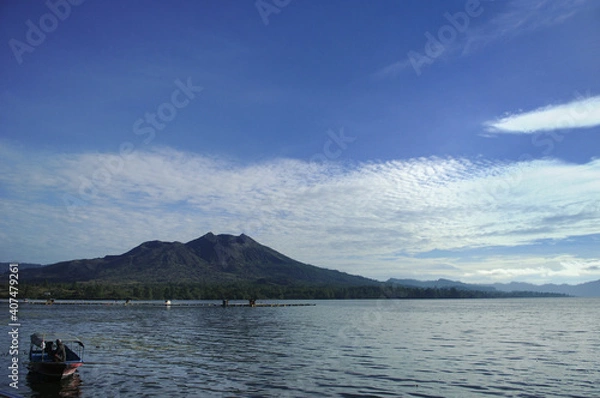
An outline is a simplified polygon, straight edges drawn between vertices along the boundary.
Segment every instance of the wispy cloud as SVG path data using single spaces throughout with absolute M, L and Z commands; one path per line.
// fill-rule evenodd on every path
M 409 59 L 404 59 L 406 60 L 401 60 L 394 63 L 390 65 L 384 67 L 374 73 L 373 76 L 376 79 L 383 79 L 396 77 L 399 74 L 406 69 L 413 67 Z
M 600 260 L 596 258 L 581 258 L 576 255 L 564 255 L 543 257 L 523 256 L 506 256 L 486 259 L 489 261 L 487 269 L 477 269 L 476 265 L 473 270 L 465 273 L 464 277 L 468 280 L 481 281 L 492 279 L 497 281 L 508 282 L 517 280 L 524 281 L 531 279 L 536 282 L 541 283 L 550 283 L 558 278 L 565 282 L 580 283 L 598 276 L 598 271 L 595 267 L 600 264 Z
M 54 154 L 26 153 L 4 146 L 0 165 L 2 253 L 10 257 L 26 251 L 31 257 L 19 260 L 46 262 L 121 253 L 146 240 L 154 239 L 188 241 L 210 230 L 216 233 L 246 233 L 264 243 L 302 261 L 368 276 L 384 278 L 414 272 L 410 265 L 423 266 L 426 273 L 441 272 L 457 275 L 468 270 L 452 260 L 413 258 L 423 252 L 475 247 L 527 245 L 542 239 L 560 239 L 600 233 L 600 185 L 600 159 L 581 165 L 548 160 L 536 160 L 518 163 L 435 157 L 351 165 L 280 159 L 251 164 L 243 164 L 166 148 L 135 152 L 124 157 L 122 167 L 93 190 L 81 190 L 81 176 L 92 176 L 102 165 L 115 164 L 119 155 L 108 153 Z M 70 212 L 63 200 L 65 193 L 77 199 Z M 498 267 L 482 260 L 477 269 L 491 272 Z
M 407 267 L 398 276 L 403 277 L 421 279 L 436 279 L 440 277 L 472 283 L 487 283 L 520 281 L 540 284 L 558 282 L 575 284 L 589 281 L 600 277 L 599 259 L 592 257 L 588 258 L 576 254 L 536 255 L 526 253 L 519 255 L 490 255 L 477 258 L 471 258 L 465 259 L 454 257 L 431 259 L 425 259 L 406 256 L 398 259 Z
M 531 111 L 507 116 L 494 121 L 489 121 L 485 123 L 488 131 L 498 133 L 521 134 L 530 134 L 542 131 L 548 131 L 564 129 L 583 128 L 595 127 L 600 125 L 600 96 L 586 98 L 581 98 L 565 104 L 547 106 Z
M 549 0 L 517 0 L 492 4 L 493 0 L 480 2 L 477 14 L 470 17 L 461 10 L 449 9 L 444 15 L 444 24 L 437 27 L 424 27 L 424 37 L 415 38 L 416 47 L 409 49 L 405 58 L 381 68 L 372 75 L 376 78 L 391 78 L 395 77 L 404 70 L 413 68 L 420 76 L 422 67 L 432 64 L 436 58 L 441 57 L 445 58 L 468 55 L 498 41 L 509 39 L 545 28 L 561 24 L 585 9 L 586 4 L 591 4 L 586 0 L 569 0 L 560 2 Z M 463 14 L 459 19 L 461 23 L 456 22 L 458 14 Z M 450 35 L 451 39 L 445 38 L 439 38 L 445 35 Z M 503 7 L 501 12 L 496 11 L 496 7 Z
M 549 0 L 517 0 L 506 3 L 505 10 L 496 14 L 486 23 L 468 30 L 462 45 L 462 55 L 473 52 L 500 40 L 517 37 L 521 35 L 563 23 L 584 9 L 588 0 L 569 0 L 560 2 Z

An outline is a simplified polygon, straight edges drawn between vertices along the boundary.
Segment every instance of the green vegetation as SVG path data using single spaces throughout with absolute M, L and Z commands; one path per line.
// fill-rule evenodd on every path
M 214 300 L 229 299 L 234 300 L 259 299 L 378 299 L 382 298 L 397 299 L 454 299 L 477 298 L 538 297 L 559 297 L 564 295 L 532 292 L 511 292 L 464 290 L 453 288 L 422 288 L 401 286 L 386 284 L 359 286 L 311 285 L 283 285 L 252 283 L 210 284 L 111 284 L 82 282 L 62 283 L 45 283 L 24 283 L 20 285 L 19 297 L 33 299 L 69 299 L 90 300 L 94 299 L 123 300 L 129 299 L 138 300 L 187 300 L 196 299 Z M 8 289 L 3 289 L 2 298 L 8 298 Z

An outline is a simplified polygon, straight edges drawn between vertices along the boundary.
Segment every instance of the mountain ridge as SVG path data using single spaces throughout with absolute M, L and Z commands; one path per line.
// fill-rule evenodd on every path
M 446 279 L 430 280 L 423 281 L 414 279 L 406 279 L 390 278 L 385 282 L 391 284 L 410 287 L 431 288 L 453 288 L 469 290 L 486 291 L 513 292 L 524 291 L 544 293 L 554 293 L 582 297 L 600 297 L 600 280 L 586 282 L 574 285 L 564 284 L 547 284 L 539 285 L 522 282 L 499 283 L 487 284 L 470 284 Z
M 507 292 L 529 290 L 527 291 L 554 293 L 564 294 L 583 297 L 600 297 L 600 280 L 596 280 L 573 285 L 567 284 L 548 284 L 538 285 L 521 282 L 497 283 L 490 285 L 496 288 L 497 290 Z
M 25 281 L 70 282 L 137 283 L 205 283 L 213 284 L 240 282 L 254 282 L 287 285 L 297 283 L 322 285 L 329 284 L 354 286 L 359 285 L 375 285 L 381 282 L 359 276 L 302 263 L 259 243 L 245 234 L 237 236 L 225 234 L 216 235 L 210 232 L 198 238 L 185 243 L 178 242 L 146 241 L 124 253 L 117 255 L 108 255 L 101 258 L 71 260 L 48 265 L 40 268 L 23 270 L 20 275 Z
M 349 286 L 389 284 L 408 287 L 478 291 L 491 293 L 521 291 L 564 294 L 573 296 L 594 297 L 600 296 L 600 280 L 587 282 L 576 285 L 554 284 L 537 285 L 520 282 L 485 284 L 472 284 L 446 279 L 424 281 L 413 279 L 403 279 L 391 278 L 384 282 L 300 262 L 259 243 L 245 234 L 235 235 L 222 234 L 218 235 L 209 232 L 186 243 L 154 240 L 144 242 L 122 254 L 105 256 L 101 258 L 68 260 L 44 266 L 37 264 L 20 264 L 20 276 L 24 281 L 39 282 L 90 282 L 119 284 L 128 283 L 185 283 L 220 284 L 244 282 L 279 285 L 305 284 L 312 285 L 336 285 Z M 7 272 L 9 263 L 0 263 L 5 266 Z

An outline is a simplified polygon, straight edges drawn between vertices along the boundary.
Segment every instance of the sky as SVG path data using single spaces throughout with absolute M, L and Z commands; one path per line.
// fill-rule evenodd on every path
M 448 279 L 476 282 L 580 283 L 600 278 L 600 3 L 592 0 L 447 1 L 271 0 L 82 1 L 78 0 L 6 1 L 0 5 L 0 260 L 39 263 L 121 254 L 147 240 L 187 242 L 207 233 L 244 234 L 299 261 L 380 280 L 391 278 Z

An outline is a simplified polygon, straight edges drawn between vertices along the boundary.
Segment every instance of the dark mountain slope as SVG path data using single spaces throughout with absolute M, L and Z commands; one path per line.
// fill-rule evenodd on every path
M 251 282 L 270 283 L 283 285 L 294 284 L 339 285 L 355 286 L 360 285 L 374 285 L 378 282 L 365 278 L 301 263 L 259 243 L 247 236 L 219 235 L 209 233 L 188 243 L 152 241 L 146 242 L 123 254 L 107 256 L 98 259 L 66 261 L 40 268 L 21 271 L 21 278 L 31 281 L 66 282 L 79 282 L 88 281 L 118 283 L 204 283 Z

